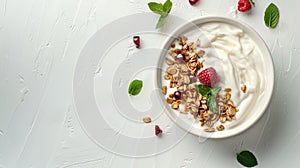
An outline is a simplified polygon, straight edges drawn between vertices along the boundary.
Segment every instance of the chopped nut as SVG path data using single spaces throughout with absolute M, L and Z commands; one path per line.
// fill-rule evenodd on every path
M 231 94 L 227 92 L 225 95 L 225 99 L 228 100 L 230 100 L 231 96 Z
M 200 50 L 200 52 L 199 50 L 197 54 L 198 58 L 201 58 L 205 53 L 205 51 L 204 50 Z
M 246 93 L 246 90 L 247 88 L 245 84 L 244 83 L 241 87 L 241 90 L 244 92 L 242 93 Z
M 215 128 L 219 131 L 225 130 L 224 129 L 226 128 L 222 125 L 220 125 Z
M 225 123 L 226 121 L 226 117 L 221 117 L 220 120 L 221 123 Z
M 163 94 L 166 95 L 167 91 L 167 86 L 163 86 L 162 89 Z
M 171 45 L 172 48 L 175 48 L 176 45 L 173 43 Z
M 149 117 L 144 117 L 143 120 L 145 123 L 150 123 L 151 122 L 151 118 Z
M 190 78 L 188 76 L 184 76 L 184 84 L 189 84 L 190 82 Z
M 180 92 L 184 92 L 185 91 L 184 86 L 181 86 L 176 89 Z
M 166 58 L 166 63 L 169 65 L 173 65 L 174 63 L 174 61 L 169 58 Z
M 179 108 L 179 104 L 177 102 L 173 102 L 171 106 L 173 109 L 178 109 Z
M 167 69 L 167 72 L 172 75 L 176 74 L 177 73 L 177 69 L 173 67 L 171 67 Z
M 225 92 L 231 92 L 231 88 L 225 88 Z
M 216 130 L 213 128 L 207 128 L 203 130 L 206 132 L 214 132 Z
M 165 81 L 166 80 L 170 80 L 170 75 L 166 73 L 164 76 Z
M 182 100 L 176 100 L 176 103 L 181 104 L 182 104 Z
M 172 104 L 174 100 L 172 99 L 174 98 L 168 97 L 167 98 L 167 103 Z

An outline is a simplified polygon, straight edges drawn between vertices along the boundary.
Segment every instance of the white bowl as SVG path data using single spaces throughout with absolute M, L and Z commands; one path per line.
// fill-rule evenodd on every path
M 262 86 L 263 92 L 259 97 L 255 105 L 243 119 L 238 118 L 231 123 L 237 122 L 234 127 L 226 128 L 222 131 L 216 131 L 212 133 L 205 132 L 203 127 L 200 127 L 199 124 L 191 123 L 189 119 L 185 116 L 181 114 L 177 111 L 171 109 L 169 105 L 166 102 L 164 94 L 161 97 L 163 102 L 166 108 L 166 112 L 171 119 L 182 128 L 191 133 L 205 138 L 223 138 L 233 136 L 238 134 L 244 131 L 250 127 L 261 117 L 268 106 L 271 99 L 274 85 L 274 70 L 272 58 L 269 50 L 267 46 L 263 40 L 257 32 L 252 28 L 246 24 L 234 19 L 226 17 L 218 16 L 206 16 L 193 20 L 188 23 L 183 25 L 176 30 L 171 35 L 165 42 L 163 48 L 166 50 L 161 53 L 160 59 L 158 63 L 158 67 L 164 67 L 164 59 L 170 46 L 174 41 L 176 37 L 181 36 L 193 29 L 197 28 L 197 24 L 198 25 L 211 22 L 217 22 L 226 23 L 239 28 L 243 30 L 254 42 L 260 51 L 264 71 L 262 72 L 264 81 L 264 85 Z M 164 72 L 159 68 L 157 75 L 157 87 L 161 88 L 163 84 L 163 76 Z

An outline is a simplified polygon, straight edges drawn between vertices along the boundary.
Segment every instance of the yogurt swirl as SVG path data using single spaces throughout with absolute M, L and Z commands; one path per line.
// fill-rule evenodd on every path
M 227 87 L 232 88 L 232 99 L 237 107 L 241 110 L 237 115 L 238 120 L 242 120 L 253 107 L 260 94 L 263 94 L 264 81 L 262 76 L 263 69 L 261 53 L 254 41 L 241 29 L 225 23 L 217 22 L 203 24 L 199 27 L 201 34 L 199 38 L 202 40 L 201 46 L 206 52 L 204 66 L 211 66 L 215 68 L 219 74 L 220 80 L 219 86 L 223 88 Z M 247 90 L 244 94 L 240 88 L 243 84 L 247 86 Z M 231 126 L 238 124 L 236 123 Z M 193 32 L 194 36 L 195 32 Z

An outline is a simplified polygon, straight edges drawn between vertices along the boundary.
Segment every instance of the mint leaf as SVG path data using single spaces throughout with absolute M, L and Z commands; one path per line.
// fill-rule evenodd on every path
M 196 88 L 201 95 L 207 97 L 207 104 L 210 111 L 214 113 L 216 108 L 217 104 L 216 105 L 215 95 L 218 94 L 221 89 L 221 87 L 211 88 L 206 86 L 202 84 L 198 84 Z
M 164 25 L 166 20 L 166 16 L 161 15 L 156 25 L 156 29 L 163 27 L 163 25 Z
M 163 4 L 154 2 L 149 2 L 148 5 L 149 9 L 153 12 L 157 14 L 161 14 L 160 15 L 164 13 L 163 6 Z
M 214 113 L 216 108 L 216 104 L 215 97 L 213 96 L 209 96 L 208 99 L 208 107 L 210 111 Z
M 237 153 L 237 161 L 241 164 L 246 167 L 253 167 L 257 165 L 258 165 L 257 160 L 253 153 L 249 151 L 243 151 L 239 153 Z
M 254 8 L 255 6 L 255 2 L 252 0 L 250 0 L 250 4 L 251 3 Z
M 271 3 L 266 9 L 265 11 L 264 20 L 266 26 L 270 28 L 275 28 L 277 25 L 278 24 L 280 15 L 279 14 L 279 10 L 277 6 L 275 4 Z
M 198 85 L 197 85 L 196 89 L 197 89 L 199 93 L 203 96 L 207 96 L 206 97 L 211 93 L 211 88 L 208 87 L 204 85 L 200 84 Z
M 171 11 L 172 7 L 172 2 L 170 0 L 166 0 L 166 1 L 163 5 L 163 11 L 167 13 L 169 13 Z
M 211 93 L 213 96 L 217 94 L 218 94 L 221 89 L 221 87 L 218 87 L 211 89 Z
M 130 96 L 134 96 L 140 93 L 141 90 L 143 86 L 143 81 L 139 80 L 133 80 L 130 84 L 128 88 L 128 93 Z

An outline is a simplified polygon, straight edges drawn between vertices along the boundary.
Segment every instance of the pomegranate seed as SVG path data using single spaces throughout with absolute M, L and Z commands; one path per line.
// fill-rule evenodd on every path
M 192 5 L 194 5 L 200 1 L 198 0 L 189 0 L 189 3 Z
M 158 136 L 162 134 L 163 132 L 158 125 L 155 125 L 155 135 Z
M 136 48 L 140 48 L 140 37 L 138 36 L 134 36 L 133 39 L 133 41 L 136 46 Z
M 197 81 L 197 80 L 196 76 L 191 74 L 192 75 L 189 75 L 190 82 L 192 83 Z
M 175 91 L 174 94 L 174 96 L 176 100 L 181 99 L 181 93 L 179 91 Z
M 176 57 L 176 59 L 180 61 L 181 62 L 185 62 L 185 56 L 181 54 L 178 54 Z

